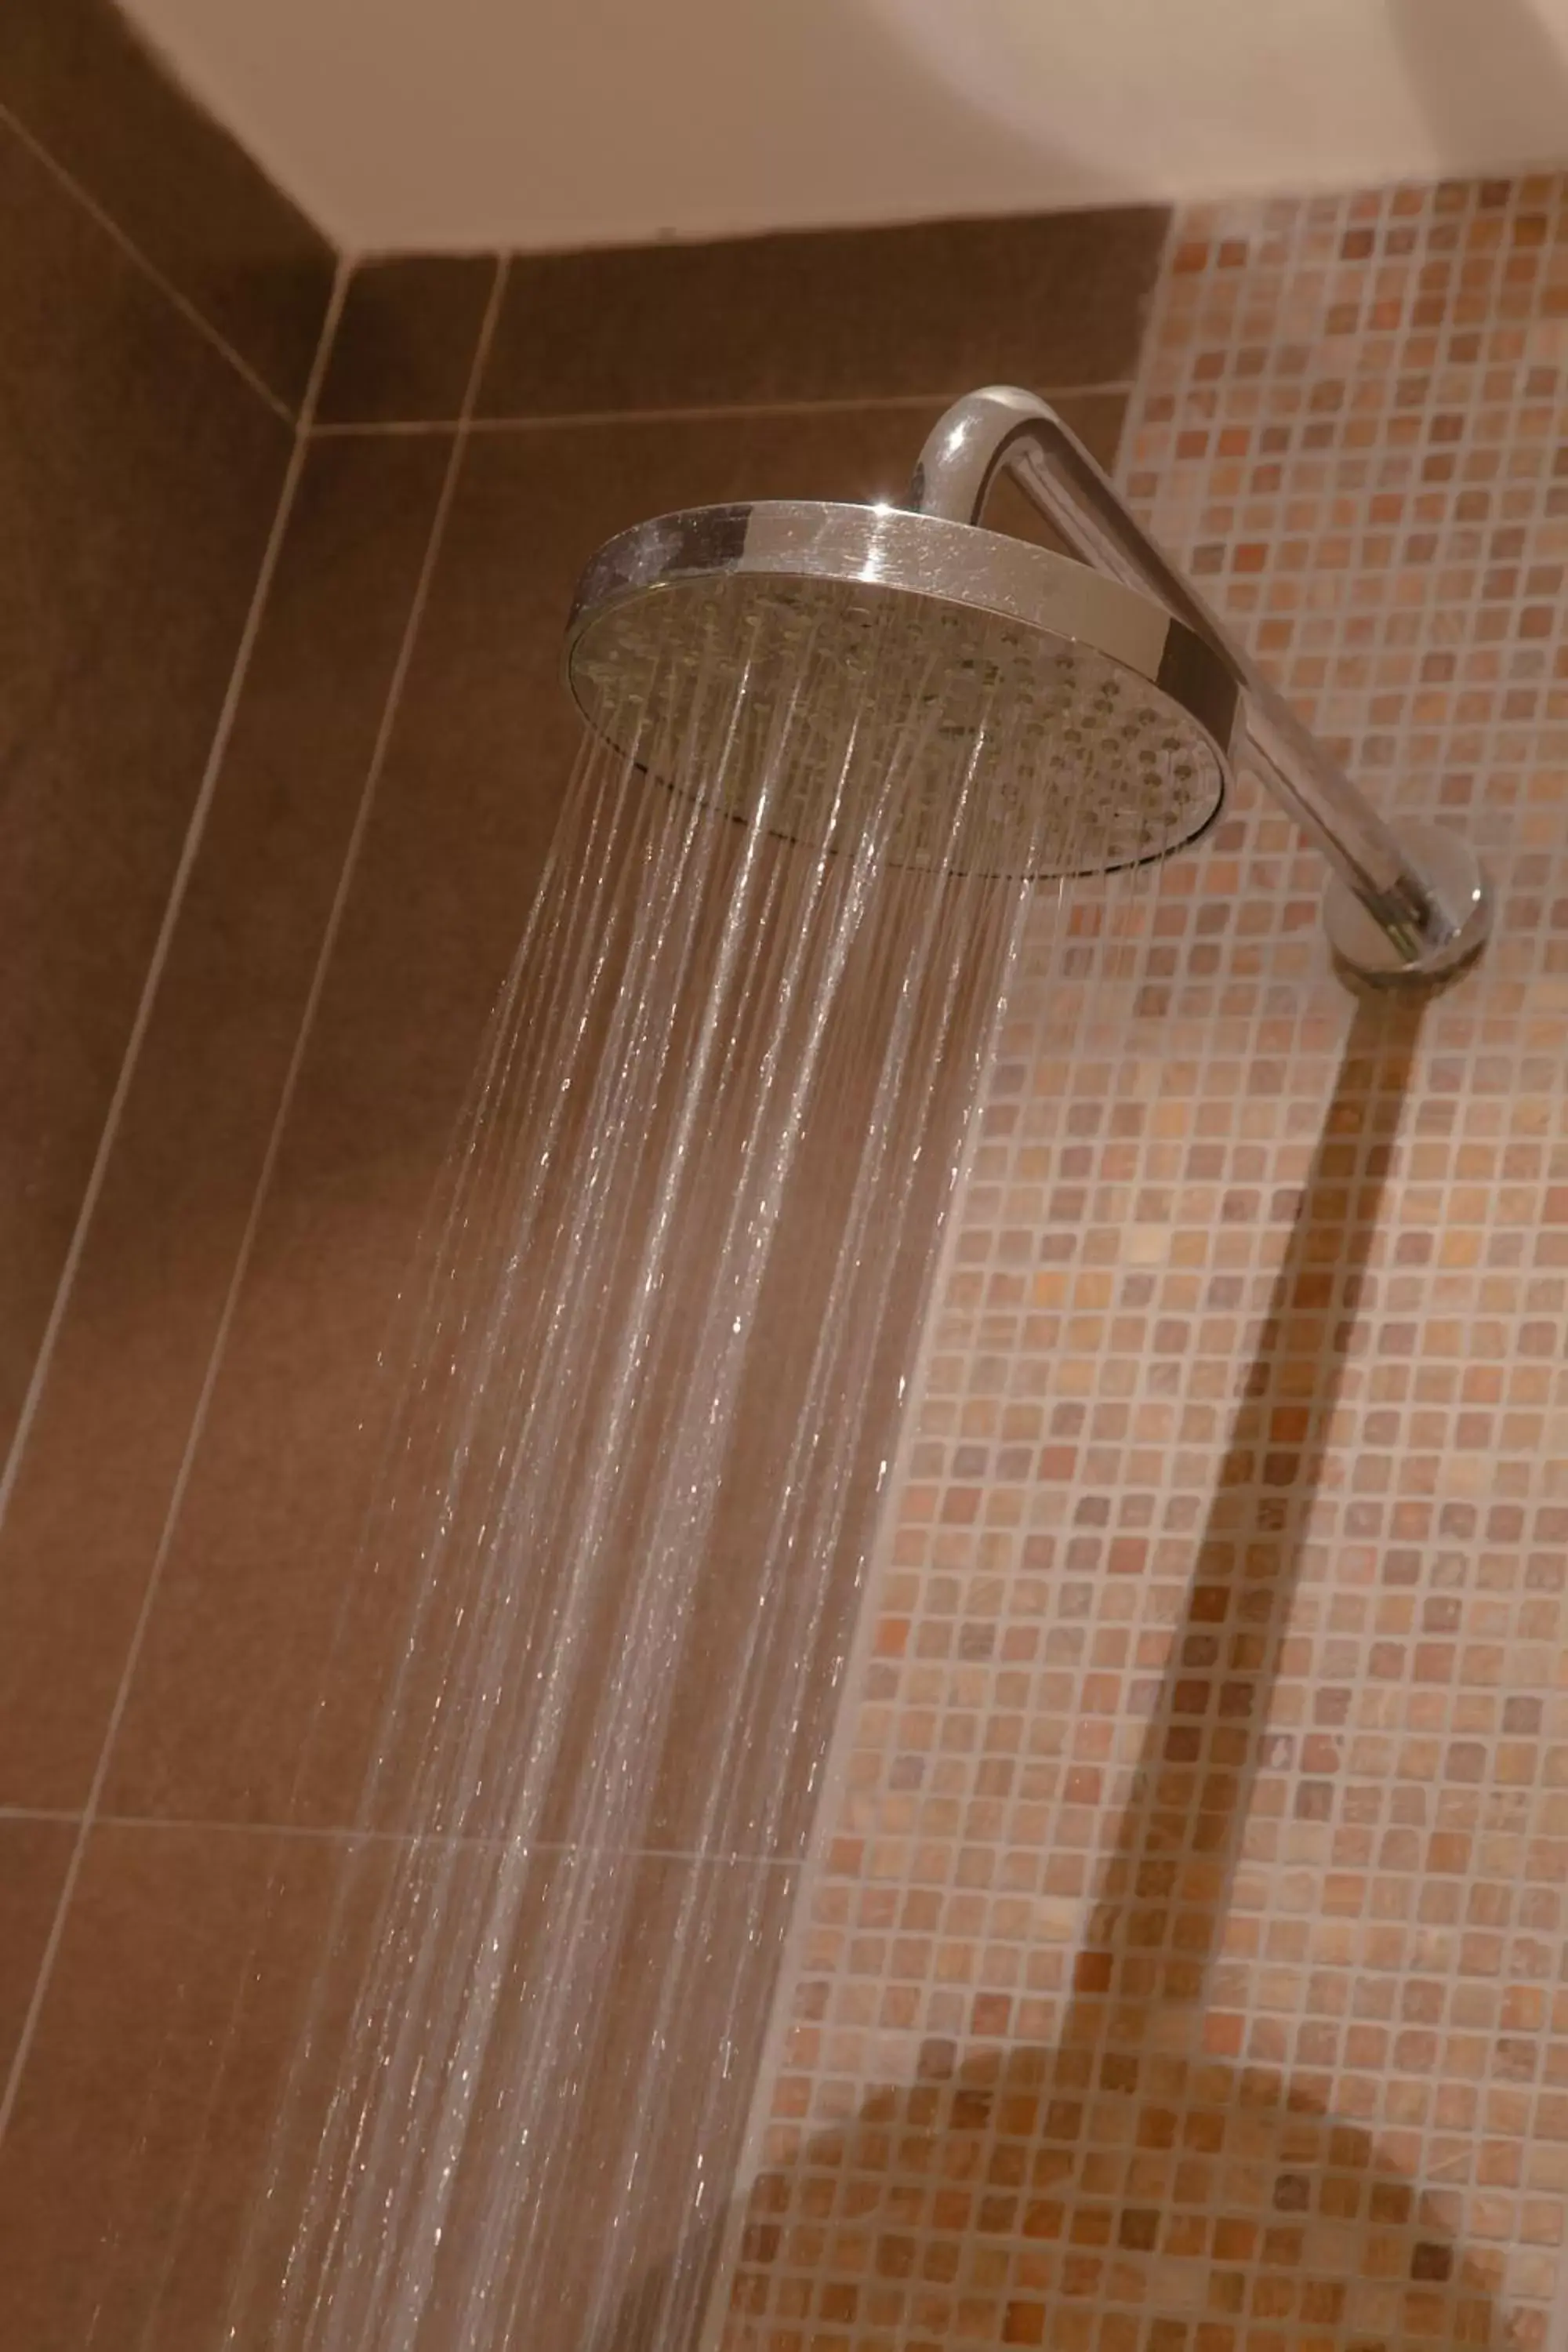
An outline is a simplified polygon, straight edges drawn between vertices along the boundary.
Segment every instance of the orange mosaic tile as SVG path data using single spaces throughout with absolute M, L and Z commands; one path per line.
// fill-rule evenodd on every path
M 1538 2348 L 1568 2338 L 1563 2249 L 1568 2151 L 1568 180 L 1540 178 L 1190 210 L 1173 238 L 1123 461 L 1133 499 L 1386 810 L 1462 826 L 1496 879 L 1499 934 L 1479 969 L 1421 1008 L 1352 997 L 1328 968 L 1316 859 L 1247 782 L 1208 840 L 1138 889 L 1086 896 L 1068 925 L 1046 922 L 1009 1017 L 849 1693 L 762 2113 L 740 2261 L 711 2339 L 730 2352 L 935 2352 L 1016 2344 L 1078 2352 L 1405 2352 L 1415 2346 Z

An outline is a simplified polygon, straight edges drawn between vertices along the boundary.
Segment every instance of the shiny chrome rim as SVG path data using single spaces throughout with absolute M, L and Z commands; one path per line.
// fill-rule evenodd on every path
M 644 522 L 609 541 L 592 559 L 579 584 L 566 635 L 565 669 L 574 698 L 588 715 L 574 677 L 573 654 L 584 629 L 610 606 L 703 576 L 752 574 L 854 583 L 998 614 L 1037 631 L 1058 647 L 1082 646 L 1113 661 L 1167 697 L 1207 738 L 1228 780 L 1241 715 L 1240 690 L 1227 667 L 1201 637 L 1149 597 L 1047 550 L 979 527 L 897 509 L 816 501 L 766 501 L 689 509 Z

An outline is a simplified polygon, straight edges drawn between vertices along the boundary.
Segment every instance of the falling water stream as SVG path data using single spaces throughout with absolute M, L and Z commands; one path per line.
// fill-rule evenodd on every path
M 855 663 L 798 615 L 788 619 L 787 689 L 755 701 L 763 636 L 658 656 L 577 764 L 546 875 L 495 1019 L 387 1375 L 403 1394 L 357 1584 L 383 1593 L 398 1647 L 356 1816 L 363 1843 L 330 1924 L 231 2295 L 226 2341 L 253 2352 L 685 2351 L 696 2342 L 763 2014 L 779 1956 L 937 1249 L 1026 928 L 1060 893 L 993 873 L 994 774 L 1014 772 L 1038 722 L 981 663 L 963 727 L 953 727 L 937 652 L 867 634 Z M 1103 818 L 1090 790 L 1052 814 L 1051 870 L 1072 869 L 1073 826 Z M 790 797 L 809 756 L 823 821 L 803 840 Z M 658 691 L 659 659 L 698 666 L 679 698 Z M 910 863 L 907 812 L 918 798 L 925 831 Z

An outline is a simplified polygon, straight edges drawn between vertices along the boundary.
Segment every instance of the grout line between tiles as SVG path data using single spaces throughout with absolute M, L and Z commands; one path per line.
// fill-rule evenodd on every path
M 494 1854 L 517 1850 L 519 1842 L 484 1833 L 445 1833 L 394 1829 L 366 1829 L 342 1823 L 312 1824 L 96 1811 L 90 1815 L 80 1810 L 0 1806 L 0 1822 L 75 1824 L 86 1827 L 179 1834 L 197 1832 L 243 1838 L 277 1839 L 345 1846 L 448 1847 Z M 540 1855 L 576 1854 L 789 1871 L 800 1868 L 805 1858 L 802 1853 L 767 1854 L 733 1850 L 570 1842 L 549 1838 L 522 1843 L 522 1849 Z
M 155 265 L 103 206 L 6 105 L 0 101 L 0 122 L 139 271 L 275 415 L 292 428 L 309 414 L 320 386 L 315 380 L 315 364 L 298 415 L 179 288 Z M 322 324 L 317 356 L 329 346 L 345 280 L 345 265 L 339 259 L 333 287 Z
M 347 270 L 340 262 L 323 320 L 289 458 L 198 792 L 99 1144 L 0 1486 L 0 1526 L 11 1501 L 97 1208 L 226 755 L 310 446 L 308 425 L 322 384 L 347 285 Z M 56 1959 L 149 1613 L 234 1307 L 238 1268 L 225 1305 L 162 1535 L 84 1808 L 37 1972 L 0 2102 L 0 2141 L 4 2140 Z M 254 1232 L 255 1206 L 241 1244 L 241 1265 Z M 263 1169 L 263 1182 L 276 1154 L 276 1130 Z
M 474 417 L 464 428 L 473 435 L 518 434 L 552 430 L 638 425 L 720 422 L 774 417 L 865 414 L 889 410 L 921 411 L 962 397 L 966 387 L 872 396 L 551 413 L 524 416 Z M 449 434 L 460 429 L 458 419 L 355 421 L 334 421 L 310 427 L 317 438 L 392 437 Z M 1047 387 L 1041 395 L 1058 403 L 1097 397 L 1128 397 L 1136 379 Z

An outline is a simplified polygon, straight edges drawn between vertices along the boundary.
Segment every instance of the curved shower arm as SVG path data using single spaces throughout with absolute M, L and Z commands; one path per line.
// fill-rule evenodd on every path
M 1319 849 L 1386 944 L 1371 941 L 1342 903 L 1331 900 L 1331 933 L 1344 960 L 1374 976 L 1435 977 L 1458 968 L 1483 945 L 1489 920 L 1489 891 L 1465 843 L 1433 827 L 1419 826 L 1421 856 L 1414 857 L 1175 566 L 1142 530 L 1101 468 L 1058 415 L 1037 394 L 997 385 L 973 393 L 955 404 L 931 430 L 916 468 L 908 502 L 912 510 L 967 523 L 981 523 L 997 477 L 1006 471 L 1079 559 L 1104 574 L 1153 597 L 1205 640 L 1226 666 L 1247 698 L 1248 744 L 1266 785 Z

